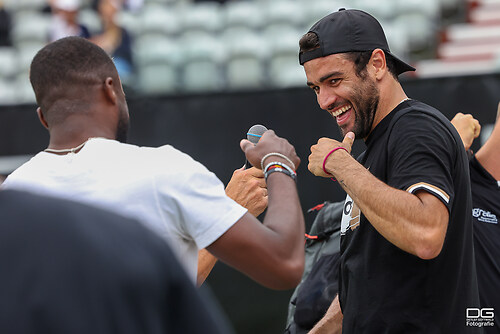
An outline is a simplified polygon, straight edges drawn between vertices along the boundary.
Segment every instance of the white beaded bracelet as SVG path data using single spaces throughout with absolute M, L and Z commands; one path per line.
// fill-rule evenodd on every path
M 277 156 L 282 158 L 288 162 L 291 166 L 294 171 L 296 168 L 295 164 L 286 156 L 280 153 L 274 152 L 272 152 L 267 154 L 261 159 L 261 168 L 264 172 L 264 163 L 265 159 L 271 156 Z

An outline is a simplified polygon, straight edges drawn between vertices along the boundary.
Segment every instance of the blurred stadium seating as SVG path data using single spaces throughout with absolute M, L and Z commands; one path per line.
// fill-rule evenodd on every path
M 436 55 L 435 59 L 420 60 L 415 63 L 420 77 L 435 77 L 476 74 L 484 74 L 494 72 L 500 72 L 500 0 L 469 0 L 463 1 L 465 8 L 465 18 L 463 22 L 456 22 L 445 27 L 442 31 L 440 40 L 436 48 Z
M 168 94 L 188 92 L 215 92 L 225 90 L 252 90 L 300 86 L 304 86 L 305 76 L 297 60 L 298 40 L 318 18 L 341 7 L 364 9 L 378 18 L 385 30 L 392 51 L 418 68 L 414 75 L 419 77 L 484 73 L 500 71 L 500 0 L 367 0 L 233 0 L 221 4 L 217 2 L 195 2 L 188 0 L 145 0 L 142 8 L 133 12 L 127 10 L 120 13 L 119 22 L 133 34 L 136 71 L 130 88 L 141 94 Z M 37 50 L 45 44 L 50 15 L 42 10 L 46 5 L 45 0 L 5 0 L 5 7 L 13 14 L 14 24 L 12 34 L 14 46 L 0 48 L 0 104 L 29 103 L 35 101 L 26 80 L 31 59 Z M 96 12 L 91 7 L 91 0 L 83 0 L 80 17 L 92 33 L 100 30 L 100 22 Z

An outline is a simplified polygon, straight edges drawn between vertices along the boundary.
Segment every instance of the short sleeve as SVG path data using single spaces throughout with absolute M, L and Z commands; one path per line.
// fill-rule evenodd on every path
M 176 158 L 182 159 L 182 167 L 175 168 L 174 173 L 165 178 L 163 174 L 156 177 L 156 186 L 160 204 L 168 215 L 170 223 L 174 220 L 182 238 L 193 240 L 199 249 L 205 248 L 215 241 L 245 214 L 247 210 L 226 195 L 223 184 L 214 173 L 210 172 L 201 164 L 184 155 Z
M 392 129 L 388 141 L 388 184 L 393 187 L 413 193 L 422 190 L 429 192 L 441 200 L 450 210 L 454 195 L 453 179 L 452 175 L 459 147 L 449 127 L 441 120 L 435 117 L 419 111 L 412 111 L 397 119 Z

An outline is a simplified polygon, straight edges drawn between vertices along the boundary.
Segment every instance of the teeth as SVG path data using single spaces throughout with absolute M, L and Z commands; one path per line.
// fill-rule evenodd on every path
M 352 107 L 349 105 L 347 105 L 345 106 L 341 108 L 340 108 L 334 112 L 330 113 L 332 114 L 332 116 L 336 117 L 350 109 Z

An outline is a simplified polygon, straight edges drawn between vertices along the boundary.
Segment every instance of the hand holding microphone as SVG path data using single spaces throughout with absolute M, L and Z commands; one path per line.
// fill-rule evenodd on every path
M 286 139 L 278 137 L 273 130 L 268 130 L 263 133 L 259 141 L 259 138 L 256 144 L 253 144 L 249 139 L 243 139 L 240 143 L 241 148 L 245 154 L 248 161 L 257 168 L 261 168 L 267 164 L 274 161 L 285 164 L 293 170 L 297 169 L 300 163 L 300 159 L 297 155 L 294 146 L 289 143 Z
M 247 137 L 248 141 L 249 141 L 255 145 L 258 143 L 264 132 L 268 130 L 265 126 L 258 124 L 256 124 L 251 127 L 250 128 L 247 133 Z M 253 167 L 251 163 L 247 160 L 245 160 L 244 170 L 245 169 L 249 169 Z

